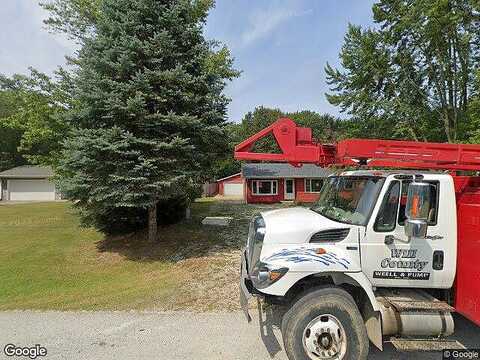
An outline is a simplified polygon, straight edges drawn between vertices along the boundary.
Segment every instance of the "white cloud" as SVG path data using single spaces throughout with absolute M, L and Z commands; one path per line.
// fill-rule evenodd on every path
M 40 29 L 46 33 L 48 33 L 48 30 L 44 22 L 48 17 L 48 12 L 41 7 L 37 2 L 29 2 L 24 4 L 24 9 L 25 13 L 32 19 L 32 25 Z M 49 33 L 48 36 L 54 41 L 71 53 L 75 52 L 78 48 L 74 41 L 68 38 L 65 34 L 55 33 L 56 34 Z
M 0 33 L 0 72 L 8 76 L 17 73 L 29 73 L 28 68 L 32 67 L 40 71 L 50 75 L 56 70 L 59 65 L 66 65 L 65 55 L 72 55 L 76 49 L 76 45 L 61 34 L 52 34 L 48 32 L 43 23 L 43 21 L 49 14 L 39 6 L 37 0 L 16 0 L 14 1 L 3 1 L 0 13 L 0 22 L 2 26 Z
M 269 36 L 270 34 L 282 24 L 293 18 L 304 16 L 311 14 L 312 10 L 297 11 L 290 8 L 283 8 L 275 7 L 277 8 L 260 9 L 251 14 L 249 21 L 249 28 L 245 31 L 243 33 L 241 37 L 242 45 L 247 46 L 259 40 Z

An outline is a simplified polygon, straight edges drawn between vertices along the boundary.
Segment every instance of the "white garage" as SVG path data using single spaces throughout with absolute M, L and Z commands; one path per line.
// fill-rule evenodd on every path
M 233 196 L 242 197 L 243 195 L 243 183 L 225 183 L 224 186 L 224 195 L 227 196 Z
M 56 190 L 55 185 L 51 180 L 53 173 L 52 169 L 48 167 L 32 166 L 20 166 L 0 173 L 0 200 L 5 201 L 53 201 L 60 198 L 60 197 Z

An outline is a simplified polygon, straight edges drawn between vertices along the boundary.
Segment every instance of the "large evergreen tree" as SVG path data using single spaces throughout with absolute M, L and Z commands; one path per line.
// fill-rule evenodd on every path
M 70 120 L 76 129 L 65 145 L 64 159 L 59 167 L 61 189 L 67 197 L 75 200 L 84 221 L 106 232 L 114 232 L 123 227 L 121 223 L 144 224 L 144 216 L 148 208 L 149 240 L 156 239 L 157 205 L 168 199 L 188 195 L 209 173 L 213 159 L 225 149 L 226 143 L 223 130 L 228 99 L 222 94 L 227 79 L 231 79 L 238 74 L 231 68 L 232 61 L 226 48 L 215 51 L 215 44 L 204 39 L 203 28 L 208 10 L 204 1 L 184 0 L 105 0 L 101 2 L 100 15 L 95 24 L 95 35 L 85 40 L 77 62 L 79 68 L 76 80 L 75 106 L 70 115 Z

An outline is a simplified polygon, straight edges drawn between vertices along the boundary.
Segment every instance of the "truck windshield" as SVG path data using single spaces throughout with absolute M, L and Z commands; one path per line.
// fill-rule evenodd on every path
M 349 224 L 360 225 L 366 225 L 367 223 L 385 179 L 382 177 L 364 176 L 362 177 L 348 176 L 329 177 L 323 187 L 318 201 L 312 208 L 312 210 L 332 220 Z

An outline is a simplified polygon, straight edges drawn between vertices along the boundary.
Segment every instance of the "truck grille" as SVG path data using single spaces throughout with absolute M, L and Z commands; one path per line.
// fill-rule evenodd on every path
M 344 240 L 348 235 L 350 230 L 349 228 L 345 228 L 343 229 L 336 229 L 326 230 L 318 232 L 311 236 L 310 242 L 312 243 L 325 242 L 336 242 Z

